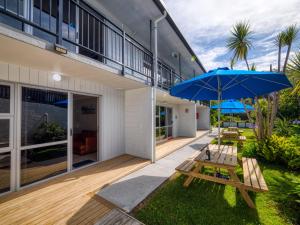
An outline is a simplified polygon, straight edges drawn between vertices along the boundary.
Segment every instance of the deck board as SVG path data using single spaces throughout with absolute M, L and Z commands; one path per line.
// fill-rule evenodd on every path
M 100 197 L 94 194 L 102 187 L 136 170 L 145 166 L 150 163 L 150 161 L 127 155 L 124 155 L 62 176 L 61 176 L 40 184 L 0 197 L 0 224 L 89 224 L 94 223 L 114 208 L 112 204 L 102 201 Z
M 190 137 L 178 137 L 167 141 L 156 146 L 156 158 L 157 160 L 162 158 L 177 150 L 190 143 L 204 135 L 207 131 L 205 130 L 197 131 L 196 136 L 197 137 L 188 138 Z

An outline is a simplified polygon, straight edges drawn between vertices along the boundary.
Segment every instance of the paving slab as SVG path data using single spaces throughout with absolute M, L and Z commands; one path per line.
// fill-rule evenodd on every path
M 97 194 L 103 198 L 111 202 L 120 208 L 127 212 L 130 212 L 149 195 L 171 176 L 175 173 L 175 168 L 188 158 L 199 152 L 199 146 L 202 144 L 210 143 L 213 138 L 206 135 L 201 138 L 185 146 L 161 159 L 157 161 L 153 164 L 148 165 L 141 169 L 126 176 L 101 190 Z

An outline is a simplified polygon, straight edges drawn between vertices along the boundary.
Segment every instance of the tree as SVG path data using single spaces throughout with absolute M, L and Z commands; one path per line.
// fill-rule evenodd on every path
M 295 24 L 290 26 L 285 29 L 283 37 L 284 43 L 287 47 L 288 45 L 287 51 L 283 68 L 283 72 L 285 73 L 288 62 L 289 57 L 292 45 L 292 43 L 296 40 L 298 32 L 299 31 Z
M 257 130 L 253 128 L 254 133 L 258 141 L 263 140 L 271 136 L 278 109 L 279 101 L 279 92 L 275 92 L 270 94 L 266 97 L 259 98 L 259 95 L 255 100 L 255 122 L 258 128 Z M 248 53 L 252 46 L 251 40 L 252 32 L 249 23 L 240 22 L 236 24 L 231 32 L 231 37 L 228 38 L 227 44 L 227 48 L 234 53 L 233 57 L 231 60 L 231 66 L 234 60 L 245 60 L 248 70 L 255 70 L 255 64 L 252 64 L 250 69 L 247 59 Z M 297 36 L 298 30 L 296 26 L 292 25 L 287 28 L 283 31 L 278 34 L 276 38 L 275 43 L 278 47 L 278 72 L 282 71 L 281 70 L 281 53 L 282 47 L 287 46 L 287 53 L 285 58 L 285 62 L 283 68 L 284 73 L 287 67 L 287 63 L 289 58 L 292 44 L 295 40 Z M 299 69 L 300 61 L 300 55 L 292 59 L 294 62 L 292 68 Z M 249 112 L 247 112 L 248 120 L 253 121 L 251 117 Z M 300 85 L 300 81 L 298 80 L 298 84 Z
M 247 66 L 247 69 L 250 70 L 250 69 L 247 57 L 248 57 L 248 53 L 252 46 L 252 41 L 251 43 L 252 37 L 252 32 L 250 28 L 250 24 L 247 22 L 238 22 L 233 28 L 231 32 L 231 36 L 227 41 L 227 48 L 231 51 L 233 52 L 233 56 L 232 61 L 239 60 L 244 60 Z
M 280 72 L 281 66 L 281 50 L 284 45 L 285 45 L 285 40 L 284 42 L 285 37 L 285 33 L 284 32 L 280 32 L 276 37 L 275 41 L 275 45 L 278 46 L 278 72 Z

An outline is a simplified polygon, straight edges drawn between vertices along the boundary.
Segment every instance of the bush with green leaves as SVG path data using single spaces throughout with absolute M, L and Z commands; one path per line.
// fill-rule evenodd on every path
M 254 158 L 257 154 L 257 144 L 254 142 L 248 142 L 244 144 L 242 154 L 243 157 Z
M 286 136 L 286 137 L 291 135 L 292 133 L 292 128 L 291 130 L 289 121 L 285 118 L 282 119 L 278 118 L 275 122 L 275 133 L 279 135 L 280 136 Z
M 274 134 L 269 138 L 262 141 L 258 144 L 257 153 L 261 156 L 267 160 L 271 162 L 279 162 L 283 164 L 288 166 L 290 168 L 295 170 L 299 170 L 300 168 L 300 159 L 299 161 L 300 155 L 300 147 L 293 142 L 293 139 L 281 136 Z

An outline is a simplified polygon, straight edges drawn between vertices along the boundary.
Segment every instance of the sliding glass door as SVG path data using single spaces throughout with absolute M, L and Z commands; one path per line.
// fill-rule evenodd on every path
M 14 90 L 13 86 L 9 84 L 0 82 L 0 194 L 11 190 L 13 180 L 12 167 L 12 156 L 14 152 L 13 137 L 13 132 L 14 110 L 14 97 L 13 99 Z
M 167 140 L 173 137 L 173 124 L 172 117 L 173 113 L 172 112 L 172 108 L 161 106 L 156 106 L 156 140 L 158 143 L 162 141 Z
M 74 169 L 99 161 L 99 156 L 98 151 L 99 147 L 99 98 L 96 96 L 91 96 L 79 94 L 75 94 L 65 91 L 43 89 L 36 87 L 0 82 L 0 194 L 11 191 L 30 184 L 47 179 Z
M 72 147 L 73 145 L 72 154 L 72 162 L 73 168 L 76 168 L 90 164 L 98 161 L 98 101 L 98 97 L 89 96 L 85 95 L 73 94 L 73 134 Z

